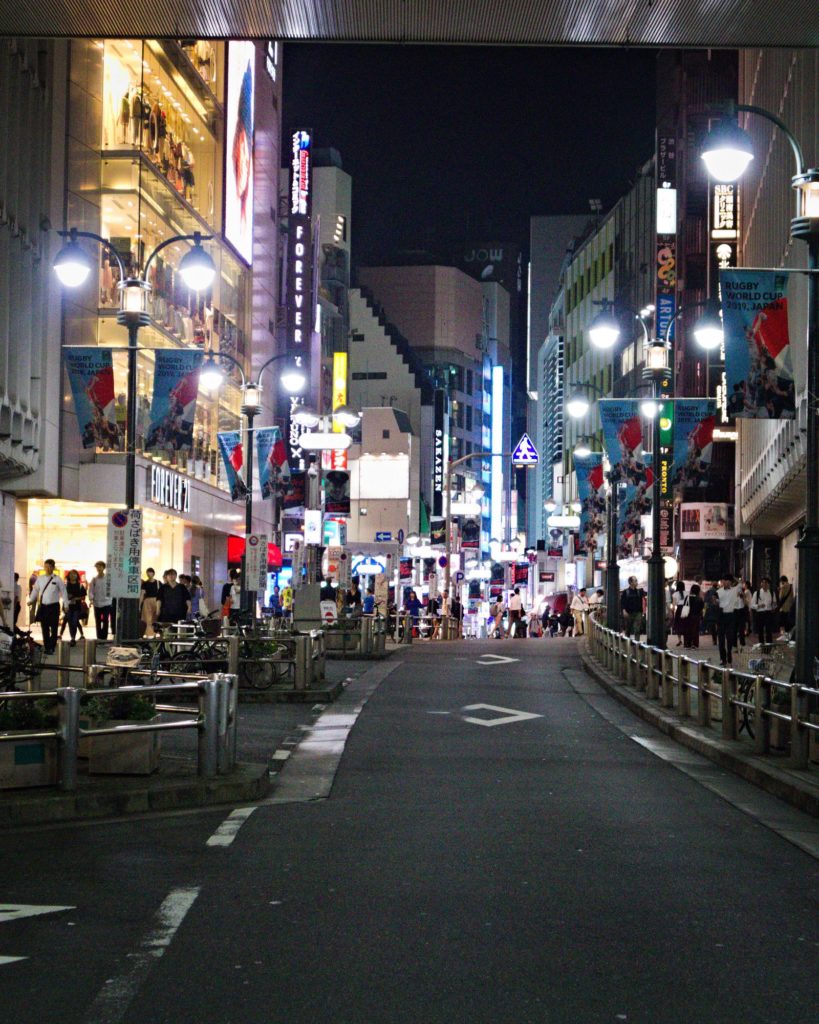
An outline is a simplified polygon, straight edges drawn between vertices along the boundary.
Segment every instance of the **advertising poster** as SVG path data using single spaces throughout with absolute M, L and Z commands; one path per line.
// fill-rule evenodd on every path
M 461 549 L 474 550 L 480 548 L 480 524 L 478 520 L 474 518 L 467 518 L 462 521 L 461 526 Z
M 625 483 L 636 486 L 645 481 L 647 473 L 646 454 L 643 449 L 643 422 L 639 409 L 639 399 L 601 399 L 598 404 L 605 448 L 611 467 L 611 478 L 613 483 Z
M 512 584 L 515 586 L 524 586 L 528 585 L 529 575 L 529 562 L 515 563 L 512 567 Z
M 107 575 L 111 597 L 139 599 L 141 584 L 142 527 L 142 509 L 109 511 L 107 529 Z
M 413 559 L 410 557 L 402 557 L 399 561 L 399 580 L 403 583 L 408 583 L 412 580 L 413 574 Z
M 324 474 L 325 512 L 329 514 L 346 516 L 350 516 L 350 475 L 348 470 L 331 470 Z
M 291 471 L 289 478 L 284 483 L 283 507 L 291 516 L 298 518 L 297 512 L 303 512 L 305 506 L 306 484 L 306 472 L 302 470 Z
M 677 399 L 674 403 L 673 432 L 669 478 L 669 487 L 680 486 L 684 488 L 704 487 L 708 484 L 712 458 L 713 436 L 716 420 L 716 401 L 704 398 L 700 399 Z
M 121 447 L 116 421 L 114 379 L 111 349 L 91 347 L 65 347 L 64 352 L 65 362 L 73 397 L 75 410 L 83 447 L 115 449 Z
M 374 581 L 375 607 L 378 614 L 386 614 L 389 602 L 389 589 L 390 579 L 387 573 L 382 573 L 375 576 Z
M 253 248 L 254 141 L 254 84 L 256 52 L 254 43 L 247 41 L 230 41 L 228 45 L 228 62 L 226 116 L 224 233 L 227 239 L 246 263 L 252 264 Z
M 446 542 L 446 519 L 430 518 L 430 543 L 434 546 L 444 546 Z
M 274 496 L 282 496 L 290 476 L 290 471 L 285 444 L 279 427 L 267 427 L 255 429 L 257 452 L 257 462 L 259 469 L 259 484 L 262 499 L 268 499 Z
M 795 417 L 795 386 L 788 328 L 788 274 L 745 269 L 726 269 L 720 271 L 724 331 L 727 410 L 731 417 L 770 419 L 791 419 Z
M 199 351 L 175 350 L 156 350 L 155 355 L 154 381 L 149 423 L 146 438 L 146 448 L 174 451 L 189 450 L 193 442 L 193 429 L 203 353 Z
M 616 555 L 618 559 L 632 558 L 638 551 L 641 537 L 642 521 L 641 517 L 651 514 L 651 492 L 654 478 L 651 466 L 651 453 L 643 453 L 645 472 L 643 478 L 636 482 L 629 480 L 624 488 L 621 486 L 618 494 L 616 544 Z
M 682 503 L 680 514 L 680 534 L 683 539 L 731 539 L 734 535 L 734 506 L 724 503 Z
M 237 500 L 247 496 L 247 489 L 241 473 L 243 462 L 243 453 L 241 439 L 239 431 L 226 431 L 217 433 L 218 442 L 226 472 L 232 500 Z
M 600 535 L 606 531 L 606 499 L 604 487 L 604 475 L 602 461 L 602 453 L 592 453 L 585 457 L 574 456 L 574 463 L 578 489 L 578 495 L 581 505 L 577 554 L 593 554 L 597 548 Z

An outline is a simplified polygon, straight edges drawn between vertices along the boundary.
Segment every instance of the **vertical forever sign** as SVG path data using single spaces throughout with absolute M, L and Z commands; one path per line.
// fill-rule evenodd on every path
M 312 193 L 312 132 L 308 130 L 294 130 L 291 135 L 291 154 L 288 215 L 288 266 L 286 299 L 287 317 L 287 331 L 286 352 L 304 371 L 309 383 L 313 320 L 312 297 L 312 250 L 311 227 Z M 292 414 L 296 407 L 304 401 L 303 397 L 293 396 L 289 400 L 287 433 L 291 465 L 296 466 L 303 455 L 299 439 L 302 429 L 293 421 Z

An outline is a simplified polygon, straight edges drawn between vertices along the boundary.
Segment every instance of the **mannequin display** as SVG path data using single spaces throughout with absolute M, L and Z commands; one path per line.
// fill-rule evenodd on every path
M 126 92 L 123 96 L 120 102 L 120 108 L 118 120 L 119 130 L 118 141 L 124 145 L 127 141 L 129 128 L 131 109 L 129 94 Z

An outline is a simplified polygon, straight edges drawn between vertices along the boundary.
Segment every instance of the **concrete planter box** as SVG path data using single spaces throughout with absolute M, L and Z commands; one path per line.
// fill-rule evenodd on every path
M 131 733 L 88 737 L 88 752 L 89 764 L 88 769 L 90 774 L 114 774 L 149 775 L 158 769 L 162 735 L 158 732 L 152 732 Z M 108 720 L 106 726 L 141 725 L 150 724 L 144 721 L 138 722 L 125 720 Z M 149 721 L 155 724 L 159 719 L 158 715 Z
M 360 634 L 356 631 L 352 632 L 348 632 L 341 630 L 328 630 L 325 634 L 325 650 L 334 652 L 338 651 L 351 652 L 358 651 L 360 644 Z
M 0 743 L 0 789 L 11 789 L 55 785 L 58 777 L 57 739 L 38 740 L 26 739 L 10 740 Z

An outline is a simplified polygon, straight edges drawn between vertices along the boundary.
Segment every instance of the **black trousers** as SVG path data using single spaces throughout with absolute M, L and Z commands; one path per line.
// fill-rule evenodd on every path
M 732 660 L 732 653 L 733 649 L 736 644 L 736 619 L 734 613 L 723 613 L 718 622 L 718 640 L 720 659 L 721 662 L 731 664 Z
M 94 606 L 94 612 L 97 636 L 98 640 L 107 640 L 109 629 L 113 627 L 112 605 L 99 607 Z
M 51 604 L 45 605 L 41 605 L 39 611 L 39 621 L 41 625 L 43 638 L 43 644 L 46 651 L 51 653 L 56 647 L 58 626 L 60 611 L 60 604 L 58 601 Z
M 755 624 L 759 642 L 763 644 L 769 644 L 773 642 L 773 611 L 755 611 Z

